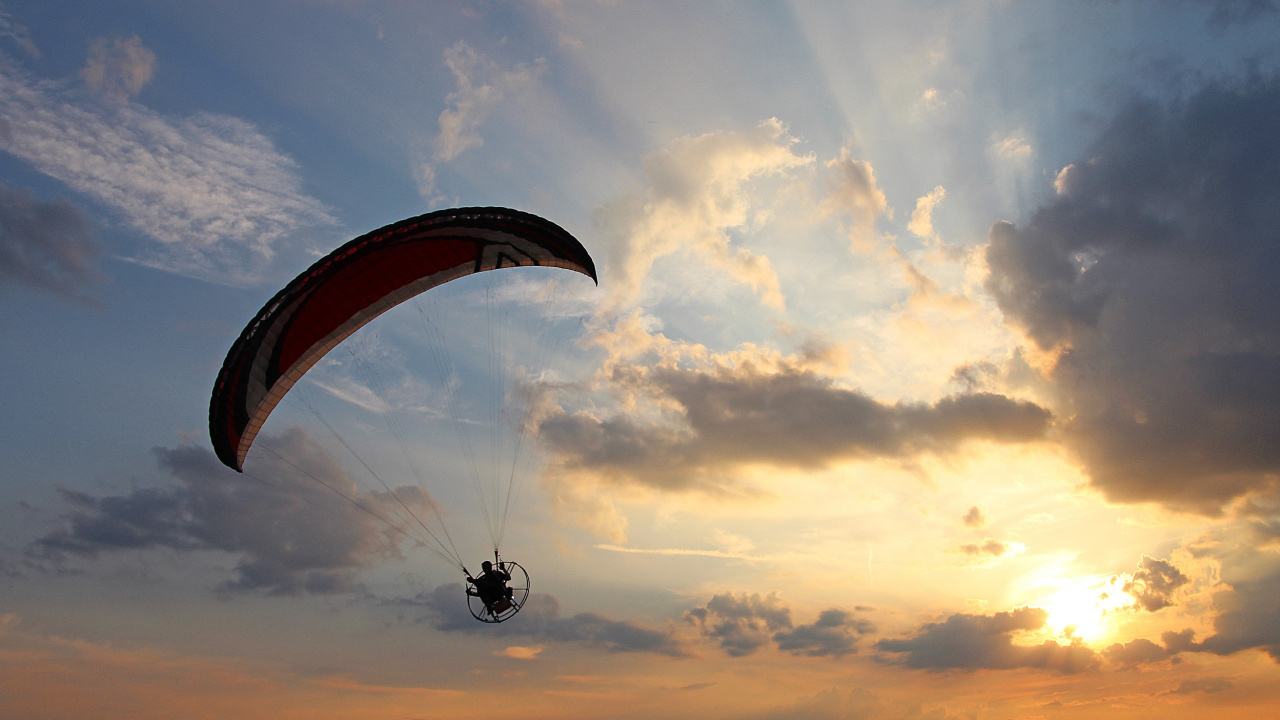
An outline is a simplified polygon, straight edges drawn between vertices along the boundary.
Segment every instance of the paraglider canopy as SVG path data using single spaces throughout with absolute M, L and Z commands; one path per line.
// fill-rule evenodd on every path
M 263 307 L 231 348 L 216 381 L 210 407 L 210 434 L 216 454 L 228 467 L 241 471 L 247 453 L 263 423 L 293 385 L 332 348 L 383 312 L 442 283 L 479 272 L 519 266 L 551 266 L 577 271 L 597 280 L 594 263 L 582 245 L 569 233 L 547 219 L 507 208 L 479 207 L 436 211 L 389 225 L 348 242 L 301 273 Z
M 218 458 L 226 465 L 242 473 L 245 457 L 265 421 L 299 379 L 331 350 L 377 316 L 423 292 L 464 276 L 506 268 L 536 266 L 566 268 L 596 280 L 595 264 L 581 244 L 560 226 L 537 216 L 507 208 L 479 207 L 441 210 L 398 222 L 354 239 L 316 262 L 267 302 L 230 349 L 216 381 L 210 404 L 210 436 Z M 468 605 L 474 618 L 487 623 L 503 622 L 519 612 L 529 595 L 529 574 L 517 563 L 502 560 L 498 554 L 515 477 L 515 458 L 507 468 L 505 499 L 492 501 L 492 509 L 482 503 L 493 542 L 495 564 L 479 578 L 470 577 L 436 506 L 431 502 L 442 536 L 433 531 L 381 476 L 357 455 L 360 465 L 372 474 L 398 506 L 386 514 L 332 486 L 325 485 L 359 509 L 418 541 L 463 571 L 475 589 L 468 589 Z M 334 431 L 339 442 L 351 449 Z

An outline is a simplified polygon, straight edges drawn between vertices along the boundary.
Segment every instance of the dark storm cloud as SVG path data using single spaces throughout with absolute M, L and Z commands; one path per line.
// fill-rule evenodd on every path
M 1160 560 L 1144 555 L 1140 561 L 1138 570 L 1124 587 L 1124 591 L 1134 597 L 1138 604 L 1147 610 L 1153 612 L 1172 604 L 1172 596 L 1176 590 L 1189 582 L 1189 578 L 1166 560 Z
M 1254 80 L 1233 86 L 1215 85 L 1172 107 L 1139 102 L 1117 117 L 1080 161 L 1062 171 L 1057 181 L 1060 195 L 1034 212 L 1025 228 L 1002 222 L 993 225 L 987 257 L 991 273 L 986 285 L 1007 317 L 1043 348 L 1065 349 L 1051 374 L 1063 402 L 1065 438 L 1086 464 L 1093 484 L 1114 501 L 1154 501 L 1215 514 L 1228 500 L 1273 483 L 1280 468 L 1280 282 L 1280 137 L 1274 123 L 1280 112 L 1280 80 Z
M 428 610 L 430 624 L 439 631 L 507 637 L 519 636 L 541 641 L 582 643 L 618 652 L 646 652 L 678 657 L 686 654 L 671 627 L 652 628 L 633 621 L 613 620 L 596 613 L 580 613 L 568 618 L 561 618 L 558 600 L 554 596 L 538 593 L 531 594 L 520 612 L 510 620 L 496 625 L 486 625 L 477 622 L 468 612 L 465 591 L 461 584 L 454 583 L 440 586 L 411 600 L 392 603 L 403 608 Z
M 845 610 L 834 608 L 823 611 L 813 624 L 793 626 L 790 610 L 775 595 L 743 594 L 724 593 L 715 596 L 704 606 L 688 611 L 684 619 L 697 627 L 703 636 L 716 642 L 723 651 L 734 657 L 746 656 L 773 641 L 780 650 L 796 655 L 838 657 L 856 652 L 858 637 L 875 631 L 875 626 Z
M 1014 633 L 1039 629 L 1044 625 L 1048 613 L 1039 608 L 1026 607 L 986 616 L 956 613 L 941 623 L 924 624 L 913 638 L 901 639 L 883 639 L 876 643 L 876 648 L 883 652 L 903 655 L 895 661 L 906 667 L 937 671 L 955 669 L 971 670 L 989 669 L 1038 668 L 1064 673 L 1073 673 L 1095 668 L 1099 663 L 1098 657 L 1090 648 L 1075 644 L 1064 646 L 1050 640 L 1034 646 L 1020 646 L 1012 643 Z
M 1028 442 L 1044 437 L 1051 419 L 1049 412 L 1036 405 L 985 392 L 947 397 L 933 404 L 885 404 L 855 390 L 838 387 L 830 378 L 802 370 L 767 372 L 751 367 L 709 370 L 623 366 L 614 372 L 614 381 L 677 408 L 678 424 L 647 422 L 622 415 L 601 419 L 587 413 L 550 415 L 540 425 L 541 436 L 569 468 L 590 470 L 617 480 L 627 480 L 665 489 L 721 486 L 730 481 L 717 474 L 737 465 L 755 463 L 804 468 L 821 468 L 836 460 L 851 458 L 905 458 L 921 452 L 948 452 L 966 440 L 983 439 L 1001 442 Z
M 83 298 L 81 291 L 99 279 L 97 263 L 101 251 L 93 235 L 92 223 L 85 214 L 61 197 L 48 201 L 38 200 L 27 190 L 11 188 L 0 182 L 0 292 L 8 286 L 19 285 L 46 291 L 72 298 Z
M 1214 621 L 1215 634 L 1193 648 L 1221 655 L 1227 655 L 1242 650 L 1256 648 L 1263 650 L 1280 663 L 1280 569 L 1273 565 L 1265 572 L 1255 577 L 1243 570 L 1224 566 L 1224 579 L 1234 589 L 1214 595 L 1214 606 L 1220 612 Z
M 295 467 L 267 474 L 272 485 L 231 471 L 204 447 L 155 448 L 159 466 L 181 482 L 177 487 L 137 489 L 125 495 L 95 497 L 81 492 L 62 491 L 71 508 L 64 525 L 32 543 L 31 554 L 57 559 L 72 555 L 93 558 L 104 552 L 166 548 L 183 551 L 216 550 L 237 554 L 236 578 L 222 585 L 225 590 L 258 590 L 277 595 L 341 593 L 352 588 L 359 570 L 394 548 L 386 527 L 335 497 L 312 478 L 320 478 L 354 498 L 360 495 L 335 460 L 297 428 L 276 439 L 262 438 Z M 424 501 L 405 488 L 400 497 L 411 504 Z M 379 500 L 365 496 L 367 507 L 378 508 Z

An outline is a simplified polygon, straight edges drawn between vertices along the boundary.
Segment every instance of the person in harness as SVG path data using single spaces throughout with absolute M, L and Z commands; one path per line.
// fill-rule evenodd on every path
M 467 576 L 467 583 L 472 586 L 467 588 L 467 594 L 478 597 L 490 613 L 496 616 L 506 611 L 512 607 L 513 590 L 506 585 L 511 579 L 511 575 L 499 566 L 495 568 L 492 562 L 486 560 L 482 564 L 482 573 L 477 577 Z

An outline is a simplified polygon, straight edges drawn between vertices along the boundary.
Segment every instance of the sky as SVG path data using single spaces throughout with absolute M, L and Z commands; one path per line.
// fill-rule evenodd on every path
M 1272 0 L 729 2 L 421 2 L 366 0 L 172 3 L 3 0 L 0 12 L 0 702 L 4 718 L 640 718 L 773 719 L 1256 718 L 1280 705 L 1280 288 L 1280 45 L 1280 4 Z M 451 282 L 381 316 L 315 365 L 271 415 L 239 475 L 216 461 L 207 432 L 210 391 L 231 343 L 276 291 L 322 256 L 364 232 L 435 209 L 492 205 L 534 212 L 573 233 L 595 258 L 600 283 L 556 269 L 506 270 Z M 447 546 L 474 572 L 500 539 L 502 556 L 527 568 L 533 590 L 520 614 L 500 625 L 475 622 Z

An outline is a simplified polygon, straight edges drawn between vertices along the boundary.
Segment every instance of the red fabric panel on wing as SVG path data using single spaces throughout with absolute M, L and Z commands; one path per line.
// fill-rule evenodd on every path
M 407 242 L 369 252 L 357 258 L 320 284 L 299 310 L 281 344 L 277 373 L 284 374 L 313 346 L 358 313 L 395 290 L 420 279 L 460 265 L 474 263 L 477 251 L 475 242 L 461 239 L 434 239 L 429 241 Z

